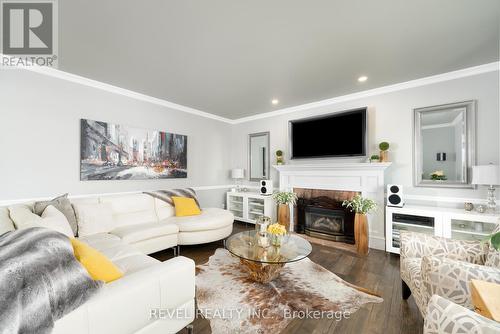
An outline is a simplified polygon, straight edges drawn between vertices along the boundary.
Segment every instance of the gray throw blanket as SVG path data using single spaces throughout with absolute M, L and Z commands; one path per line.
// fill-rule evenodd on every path
M 195 190 L 191 188 L 186 188 L 182 189 L 162 190 L 161 190 L 146 192 L 143 194 L 147 194 L 153 197 L 161 200 L 171 205 L 172 206 L 174 206 L 173 200 L 172 200 L 171 196 L 184 197 L 193 198 L 198 206 L 199 207 L 201 206 L 200 205 L 197 198 Z
M 93 280 L 82 265 L 75 258 L 70 240 L 63 234 L 44 228 L 36 227 L 8 232 L 0 236 L 0 333 L 50 333 L 54 326 L 54 322 L 84 303 L 100 289 L 104 282 Z

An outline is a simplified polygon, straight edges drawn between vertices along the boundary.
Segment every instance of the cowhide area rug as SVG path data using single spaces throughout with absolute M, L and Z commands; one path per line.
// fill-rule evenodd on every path
M 283 269 L 279 277 L 268 284 L 257 283 L 249 279 L 244 267 L 240 263 L 238 258 L 234 257 L 225 249 L 217 249 L 215 253 L 206 264 L 197 266 L 197 275 L 196 280 L 198 313 L 210 321 L 212 333 L 218 334 L 249 333 L 278 333 L 282 330 L 295 318 L 310 318 L 315 319 L 324 318 L 340 320 L 349 316 L 360 308 L 363 304 L 371 302 L 378 303 L 383 302 L 382 298 L 362 292 L 352 285 L 346 282 L 328 270 L 306 258 L 300 261 L 287 264 Z

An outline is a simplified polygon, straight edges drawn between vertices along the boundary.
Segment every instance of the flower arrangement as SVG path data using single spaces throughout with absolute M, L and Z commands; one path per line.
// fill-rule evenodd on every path
M 380 159 L 379 155 L 375 155 L 375 154 L 370 157 L 370 162 L 379 162 L 380 160 Z
M 268 226 L 267 231 L 270 234 L 275 235 L 279 235 L 281 236 L 286 235 L 287 232 L 285 226 L 282 225 L 278 223 L 275 223 Z
M 288 205 L 295 205 L 297 200 L 297 195 L 293 192 L 276 192 L 273 194 L 273 198 L 276 202 L 279 205 L 283 204 Z
M 440 181 L 447 180 L 447 178 L 443 171 L 442 170 L 439 170 L 435 171 L 430 174 L 431 180 L 438 180 Z
M 375 210 L 377 208 L 377 204 L 372 200 L 370 199 L 364 198 L 360 195 L 355 195 L 352 200 L 347 200 L 343 201 L 342 206 L 345 207 L 353 212 L 360 214 L 366 214 L 371 211 Z
M 274 223 L 274 224 L 268 226 L 267 232 L 269 233 L 271 241 L 271 244 L 277 247 L 280 247 L 283 241 L 284 236 L 288 233 L 285 226 L 278 223 Z

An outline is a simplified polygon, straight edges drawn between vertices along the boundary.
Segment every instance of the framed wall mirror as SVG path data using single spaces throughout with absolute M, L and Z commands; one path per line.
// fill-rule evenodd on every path
M 270 143 L 270 136 L 269 132 L 263 132 L 259 133 L 249 134 L 249 181 L 258 181 L 262 179 L 268 179 L 270 174 L 270 155 L 269 151 Z
M 414 156 L 414 185 L 420 187 L 474 188 L 471 182 L 471 170 L 475 162 L 475 145 L 476 101 L 466 101 L 457 103 L 414 109 L 414 138 L 413 142 Z

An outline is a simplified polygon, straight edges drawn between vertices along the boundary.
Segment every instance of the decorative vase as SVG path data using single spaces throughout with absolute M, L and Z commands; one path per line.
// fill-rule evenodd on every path
M 276 164 L 279 165 L 283 165 L 284 163 L 284 161 L 283 156 L 276 156 Z
M 255 223 L 255 229 L 258 235 L 262 236 L 266 236 L 268 226 L 271 224 L 271 218 L 267 216 L 259 216 Z
M 379 158 L 380 158 L 379 161 L 382 162 L 387 162 L 389 161 L 388 156 L 388 151 L 380 151 Z
M 369 242 L 367 217 L 365 214 L 357 213 L 355 215 L 354 228 L 355 242 L 357 253 L 361 255 L 367 255 L 369 251 L 368 246 Z
M 282 244 L 284 235 L 270 234 L 271 244 L 276 247 L 280 247 Z
M 286 227 L 286 230 L 289 231 L 290 219 L 290 209 L 288 204 L 279 204 L 278 209 L 278 223 Z

